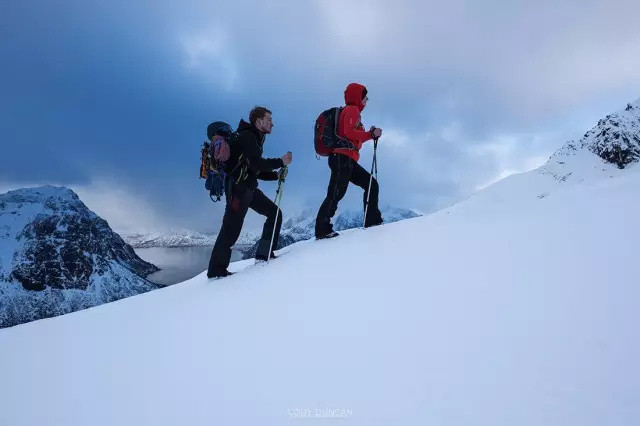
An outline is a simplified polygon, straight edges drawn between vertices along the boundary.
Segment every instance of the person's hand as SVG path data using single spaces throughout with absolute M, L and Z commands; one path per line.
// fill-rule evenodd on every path
M 277 173 L 278 179 L 278 180 L 283 181 L 286 179 L 288 171 L 287 167 L 283 167 L 279 169 Z
M 382 133 L 382 129 L 378 128 L 376 128 L 372 126 L 372 128 L 371 132 L 374 139 L 376 139 L 380 138 Z
M 281 158 L 285 166 L 289 165 L 292 161 L 292 154 L 290 151 L 281 157 Z

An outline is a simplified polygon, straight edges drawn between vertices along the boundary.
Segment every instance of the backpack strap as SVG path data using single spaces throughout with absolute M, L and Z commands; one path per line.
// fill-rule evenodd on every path
M 241 182 L 246 179 L 248 174 L 247 172 L 247 168 L 248 166 L 244 160 L 244 153 L 242 153 L 239 157 L 236 165 L 229 174 L 229 176 L 233 176 L 233 175 L 240 167 L 240 173 L 238 177 L 235 182 L 237 184 Z

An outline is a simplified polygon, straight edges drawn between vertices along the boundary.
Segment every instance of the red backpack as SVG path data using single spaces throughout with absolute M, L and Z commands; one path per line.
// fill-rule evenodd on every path
M 337 132 L 339 120 L 343 107 L 334 107 L 322 112 L 318 117 L 315 124 L 314 139 L 314 145 L 317 156 L 327 156 L 334 152 L 337 148 L 355 149 L 353 143 L 346 139 L 339 137 Z

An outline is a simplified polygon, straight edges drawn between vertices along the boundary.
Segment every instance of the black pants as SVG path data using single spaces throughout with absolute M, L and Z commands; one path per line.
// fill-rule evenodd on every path
M 263 229 L 256 256 L 268 257 L 269 251 L 277 209 L 276 204 L 264 195 L 258 188 L 252 189 L 242 184 L 232 184 L 227 196 L 227 201 L 222 226 L 211 255 L 208 270 L 209 275 L 213 275 L 217 272 L 227 268 L 230 262 L 232 251 L 232 247 L 236 242 L 240 234 L 245 217 L 249 208 L 262 215 L 267 217 Z M 282 211 L 279 212 L 272 248 L 277 247 L 282 219 Z
M 383 222 L 378 206 L 378 201 L 379 187 L 376 179 L 371 179 L 371 173 L 367 171 L 354 160 L 342 154 L 331 154 L 328 159 L 328 163 L 331 170 L 331 175 L 326 198 L 323 202 L 318 212 L 315 229 L 316 237 L 321 237 L 327 234 L 333 230 L 331 222 L 331 218 L 335 215 L 338 203 L 345 195 L 350 182 L 360 187 L 364 190 L 363 202 L 366 208 L 367 194 L 369 187 L 370 178 L 371 180 L 371 188 L 369 198 L 369 204 L 365 226 L 377 225 Z

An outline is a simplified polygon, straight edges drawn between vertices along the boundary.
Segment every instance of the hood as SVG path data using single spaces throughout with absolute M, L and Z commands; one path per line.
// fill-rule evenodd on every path
M 258 129 L 253 125 L 241 119 L 238 126 L 237 131 L 239 133 L 243 131 L 251 131 L 256 137 L 261 147 L 264 142 L 265 136 L 265 134 Z
M 362 101 L 366 92 L 366 87 L 360 84 L 356 83 L 352 83 L 347 86 L 345 93 L 345 101 L 346 105 L 352 105 L 357 106 L 361 112 L 364 108 Z
M 247 122 L 242 119 L 241 119 L 238 126 L 237 131 L 238 132 L 240 132 L 246 130 L 251 130 L 255 132 L 258 130 L 254 127 L 254 126 Z

